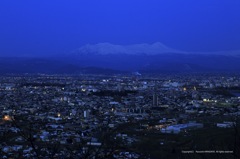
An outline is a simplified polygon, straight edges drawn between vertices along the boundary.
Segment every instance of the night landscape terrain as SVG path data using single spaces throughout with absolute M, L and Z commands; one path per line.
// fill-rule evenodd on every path
M 167 159 L 240 159 L 240 28 L 240 2 L 236 0 L 229 1 L 221 0 L 182 1 L 176 0 L 152 0 L 148 1 L 136 0 L 104 0 L 72 1 L 56 0 L 40 0 L 13 1 L 1 0 L 0 6 L 0 159 Z

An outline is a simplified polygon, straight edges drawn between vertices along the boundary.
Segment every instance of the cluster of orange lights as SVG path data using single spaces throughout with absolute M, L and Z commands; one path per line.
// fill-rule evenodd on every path
M 12 119 L 9 115 L 5 115 L 3 118 L 3 120 L 7 121 L 11 121 Z

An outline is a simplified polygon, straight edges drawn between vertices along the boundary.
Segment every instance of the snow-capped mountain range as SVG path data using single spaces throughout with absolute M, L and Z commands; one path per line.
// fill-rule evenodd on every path
M 137 55 L 141 54 L 150 55 L 154 55 L 170 53 L 185 54 L 193 54 L 212 55 L 224 55 L 239 56 L 240 54 L 240 50 L 223 51 L 209 52 L 191 52 L 183 51 L 171 48 L 159 42 L 155 42 L 157 43 L 149 44 L 145 43 L 141 44 L 123 45 L 119 45 L 108 43 L 88 44 L 85 45 L 73 51 L 75 55 L 76 54 L 97 54 L 101 55 L 116 54 L 120 54 Z
M 149 44 L 145 43 L 141 44 L 125 45 L 117 45 L 109 43 L 108 43 L 88 44 L 83 46 L 76 50 L 75 51 L 76 53 L 89 54 L 94 53 L 103 55 L 110 54 L 132 54 L 130 55 L 140 54 L 153 55 L 165 53 L 185 53 L 185 52 L 177 50 L 170 48 L 159 42 L 155 42 L 157 43 Z
M 108 43 L 90 44 L 81 47 L 73 52 L 61 56 L 57 55 L 50 58 L 48 57 L 34 58 L 28 57 L 16 58 L 12 57 L 6 58 L 0 58 L 0 74 L 9 73 L 62 73 L 66 74 L 93 73 L 109 73 L 130 72 L 151 73 L 185 73 L 208 72 L 221 73 L 240 72 L 240 51 L 205 52 L 189 52 L 181 51 L 167 47 L 161 43 L 157 42 L 152 44 L 117 45 Z

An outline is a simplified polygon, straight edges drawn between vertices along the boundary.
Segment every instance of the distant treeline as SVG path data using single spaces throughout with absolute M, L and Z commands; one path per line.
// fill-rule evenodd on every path
M 102 90 L 104 91 L 94 92 L 91 94 L 98 96 L 127 96 L 129 94 L 135 94 L 138 92 L 136 91 L 127 90 L 123 91 L 116 91 L 106 90 Z

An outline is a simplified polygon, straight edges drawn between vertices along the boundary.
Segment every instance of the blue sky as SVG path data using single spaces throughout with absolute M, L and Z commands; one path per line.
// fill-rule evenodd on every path
M 67 53 L 88 43 L 93 44 L 103 42 L 125 45 L 129 44 L 161 42 L 166 45 L 173 48 L 186 51 L 209 51 L 232 50 L 240 50 L 240 0 L 141 0 L 26 0 L 22 1 L 18 0 L 0 0 L 0 56 L 20 56 L 27 55 L 38 56 L 53 55 Z

